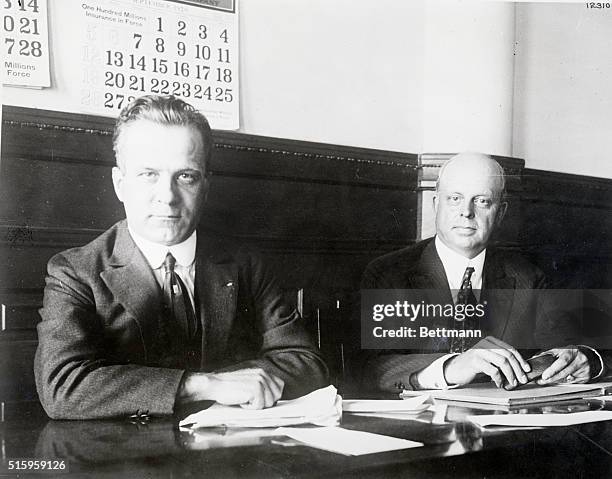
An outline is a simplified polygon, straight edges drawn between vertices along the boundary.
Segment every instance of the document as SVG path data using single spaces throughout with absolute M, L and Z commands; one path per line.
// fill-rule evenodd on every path
M 343 411 L 353 413 L 386 412 L 397 412 L 417 414 L 426 410 L 432 403 L 430 395 L 427 394 L 403 400 L 399 399 L 391 400 L 343 400 Z
M 480 383 L 454 389 L 445 390 L 403 391 L 402 396 L 406 398 L 425 393 L 429 394 L 435 399 L 498 405 L 503 406 L 515 406 L 528 405 L 540 403 L 599 396 L 605 393 L 612 383 L 580 384 L 567 384 L 548 386 L 540 386 L 536 384 L 528 384 L 515 390 L 508 391 L 504 389 L 497 388 L 494 383 Z
M 495 426 L 515 426 L 519 427 L 526 426 L 568 426 L 599 421 L 612 420 L 612 411 L 587 411 L 583 412 L 560 414 L 508 414 L 486 415 L 474 415 L 466 417 L 468 420 L 482 427 Z
M 208 408 L 190 415 L 180 421 L 179 426 L 183 428 L 197 428 L 222 426 L 233 427 L 276 427 L 301 424 L 314 424 L 324 426 L 333 426 L 339 424 L 342 412 L 342 398 L 338 395 L 335 387 L 328 386 L 296 399 L 285 401 L 280 401 L 273 407 L 259 410 L 245 409 L 239 406 L 230 406 L 215 404 Z
M 415 397 L 406 399 L 386 400 L 343 400 L 343 412 L 361 416 L 375 417 L 398 420 L 414 420 L 422 413 L 434 407 L 433 402 L 430 395 L 422 395 Z
M 2 44 L 4 59 L 0 68 L 2 84 L 7 85 L 31 88 L 50 87 L 50 48 L 48 28 L 48 0 L 38 0 L 36 1 L 5 1 L 3 7 L 3 15 Z
M 304 443 L 309 446 L 345 455 L 362 455 L 424 446 L 422 443 L 367 432 L 344 429 L 340 427 L 298 428 L 288 428 L 282 427 L 277 430 L 278 433 Z

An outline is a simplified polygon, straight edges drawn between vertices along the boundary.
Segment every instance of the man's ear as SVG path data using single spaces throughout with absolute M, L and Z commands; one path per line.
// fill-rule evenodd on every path
M 436 191 L 432 197 L 432 203 L 434 212 L 436 212 L 437 214 L 437 210 L 439 198 L 438 192 Z
M 123 179 L 123 173 L 119 167 L 116 166 L 112 168 L 112 179 L 115 193 L 119 201 L 123 202 L 122 187 Z
M 205 175 L 203 179 L 203 203 L 204 205 L 207 201 L 208 196 L 210 189 L 210 175 Z
M 508 204 L 507 202 L 502 202 L 497 213 L 496 223 L 497 225 L 501 224 L 502 221 L 505 215 L 507 210 Z

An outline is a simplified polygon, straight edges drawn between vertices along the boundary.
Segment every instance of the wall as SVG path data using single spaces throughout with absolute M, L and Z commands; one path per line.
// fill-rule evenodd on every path
M 243 0 L 241 4 L 242 106 L 242 131 L 255 134 L 419 153 L 422 139 L 423 53 L 423 2 L 398 2 L 394 0 L 369 1 L 359 0 L 313 0 L 288 2 L 284 0 Z
M 428 1 L 425 18 L 426 31 L 424 75 L 425 93 L 423 100 L 424 108 L 423 122 L 424 127 L 423 152 L 481 151 L 496 155 L 509 156 L 511 151 L 511 137 L 514 57 L 511 48 L 514 38 L 514 7 L 513 3 L 438 1 Z
M 287 2 L 283 0 L 238 0 L 240 9 L 241 101 L 241 132 L 254 134 L 410 152 L 420 152 L 422 133 L 422 106 L 423 2 L 346 0 L 333 1 L 317 0 Z M 76 71 L 70 64 L 72 55 L 79 55 L 77 27 L 66 20 L 81 3 L 75 0 L 50 1 L 49 25 L 51 49 L 62 54 L 51 55 L 53 88 L 42 90 L 4 88 L 3 102 L 10 105 L 79 112 L 68 93 L 66 75 Z
M 508 121 L 495 121 L 498 97 L 505 106 L 511 95 L 511 82 L 506 82 L 507 67 L 513 63 L 498 52 L 512 41 L 513 31 L 505 27 L 512 9 L 508 5 L 453 2 L 339 0 L 334 2 L 316 0 L 287 2 L 283 0 L 241 0 L 240 5 L 241 97 L 241 132 L 268 136 L 417 153 L 427 149 L 451 151 L 466 148 L 483 150 L 499 154 L 509 154 Z M 52 55 L 53 88 L 41 91 L 10 88 L 5 89 L 5 104 L 79 112 L 72 104 L 66 84 L 70 73 L 78 74 L 71 65 L 79 35 L 75 26 L 65 22 L 79 1 L 53 2 L 49 19 L 52 49 L 62 54 Z M 447 82 L 442 77 L 450 61 L 465 68 L 461 75 L 462 81 Z M 480 73 L 482 64 L 491 62 L 504 67 L 489 69 L 490 75 Z M 494 94 L 479 95 L 488 85 Z M 471 121 L 463 121 L 466 105 Z M 505 21 L 503 28 L 499 25 L 500 12 Z M 455 48 L 446 51 L 450 38 Z M 454 30 L 448 30 L 450 17 Z
M 610 87 L 612 81 L 612 10 L 587 9 L 584 3 L 566 4 L 544 4 L 531 3 L 517 5 L 515 85 L 513 155 L 525 158 L 527 167 L 612 178 L 612 162 L 608 157 L 612 147 L 612 91 Z
M 416 1 L 322 0 L 241 0 L 241 131 L 245 133 L 415 153 L 478 149 L 500 155 L 525 158 L 526 167 L 612 178 L 612 162 L 604 160 L 612 144 L 612 95 L 608 86 L 612 81 L 612 58 L 608 53 L 612 45 L 612 11 L 587 9 L 585 4 L 517 3 L 514 10 L 505 2 Z M 5 104 L 53 109 L 67 104 L 63 59 L 53 58 L 53 90 L 4 89 Z M 52 48 L 59 52 L 71 48 L 70 9 L 79 3 L 72 0 L 52 3 L 50 22 Z M 482 42 L 472 41 L 466 32 L 482 32 Z M 514 63 L 512 67 L 494 51 L 506 57 L 514 49 Z M 511 119 L 507 121 L 506 98 L 512 106 Z M 515 23 L 515 32 L 506 32 L 509 20 Z M 498 85 L 493 98 L 487 85 Z M 496 139 L 491 131 L 503 131 Z M 454 65 L 445 72 L 444 64 Z

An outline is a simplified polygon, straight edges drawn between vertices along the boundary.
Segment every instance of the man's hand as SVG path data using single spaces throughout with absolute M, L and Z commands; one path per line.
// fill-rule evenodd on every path
M 279 378 L 259 368 L 238 370 L 230 372 L 214 373 L 187 373 L 177 396 L 179 401 L 184 402 L 202 400 L 213 400 L 221 404 L 230 405 L 239 405 L 244 408 L 259 409 L 273 406 L 281 397 L 285 383 Z
M 555 348 L 547 351 L 557 357 L 554 363 L 542 373 L 541 379 L 536 382 L 541 385 L 546 385 L 554 383 L 587 383 L 591 377 L 591 369 L 586 355 L 575 346 L 568 346 L 564 348 Z
M 525 372 L 529 372 L 531 368 L 516 349 L 495 337 L 490 336 L 483 339 L 467 351 L 448 360 L 444 368 L 444 375 L 448 384 L 462 385 L 472 382 L 478 374 L 483 373 L 490 377 L 500 389 L 504 385 L 504 377 L 511 389 L 528 381 Z

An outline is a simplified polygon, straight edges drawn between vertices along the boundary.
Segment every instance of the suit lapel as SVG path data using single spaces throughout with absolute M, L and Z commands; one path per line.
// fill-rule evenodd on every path
M 487 251 L 484 268 L 483 287 L 481 302 L 486 301 L 489 312 L 486 319 L 491 322 L 488 326 L 489 334 L 502 340 L 506 330 L 510 319 L 515 296 L 515 279 L 507 275 L 507 274 L 500 256 L 492 249 Z
M 435 243 L 432 239 L 425 248 L 421 256 L 420 260 L 417 264 L 414 271 L 410 276 L 411 287 L 414 289 L 427 290 L 428 301 L 435 304 L 452 304 L 452 296 L 444 268 L 435 248 Z
M 110 267 L 101 272 L 100 276 L 114 296 L 115 300 L 121 304 L 133 317 L 140 327 L 145 344 L 152 344 L 153 337 L 156 333 L 157 322 L 161 311 L 160 288 L 148 263 L 130 236 L 125 221 L 118 228 L 118 232 L 110 262 Z
M 232 257 L 219 242 L 202 234 L 198 234 L 198 245 L 196 255 L 195 295 L 198 305 L 198 312 L 202 327 L 202 364 L 213 364 L 221 357 L 225 356 L 228 338 L 235 318 L 238 289 L 238 267 Z
M 445 305 L 453 304 L 452 295 L 448 283 L 444 267 L 437 253 L 434 240 L 431 240 L 424 250 L 411 276 L 411 288 L 422 291 L 416 301 L 423 300 L 426 304 L 433 305 L 441 305 L 444 309 Z M 422 349 L 423 352 L 430 351 L 448 351 L 449 346 L 448 339 L 444 338 L 429 338 Z M 430 318 L 424 318 L 419 322 L 418 326 L 428 326 L 429 328 L 444 327 L 448 327 L 449 319 L 437 316 Z

